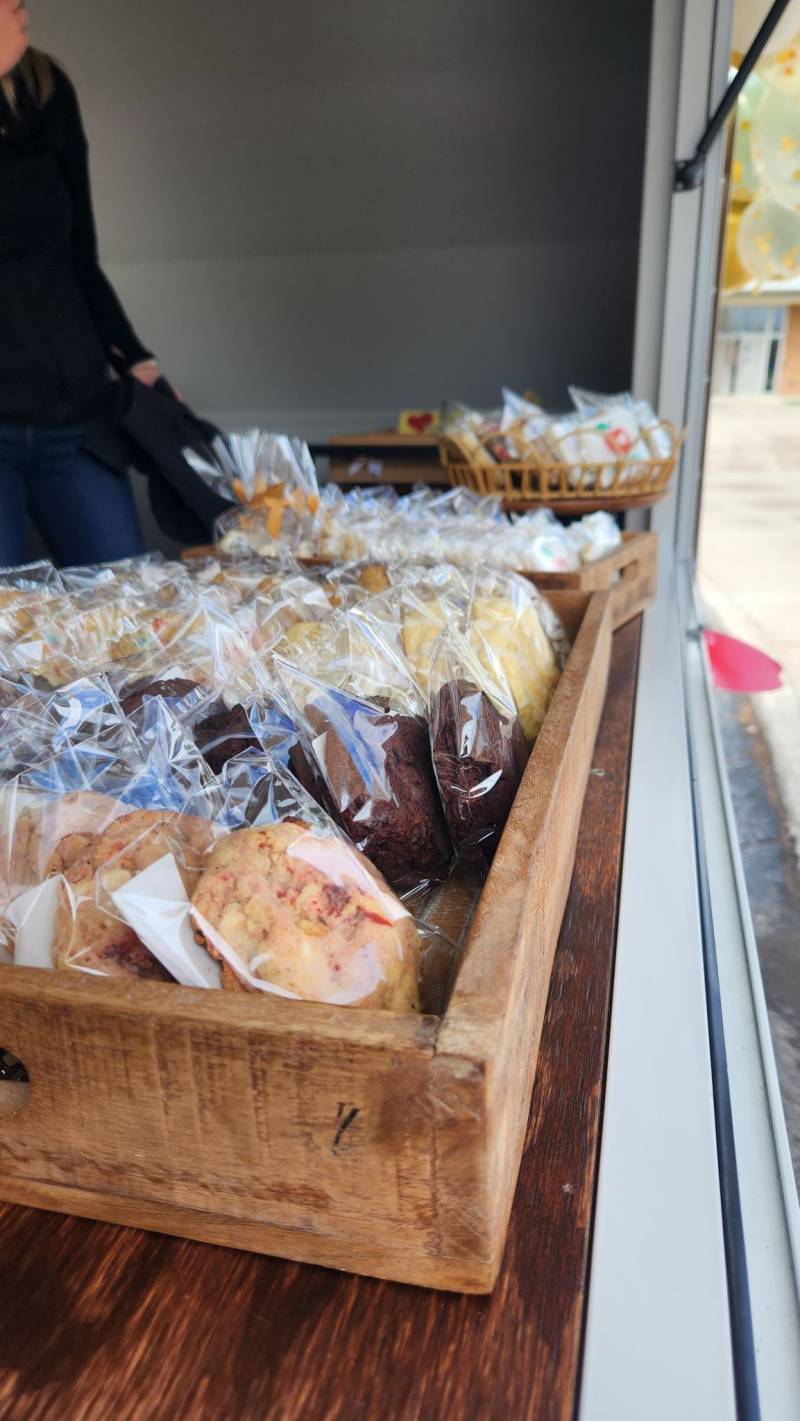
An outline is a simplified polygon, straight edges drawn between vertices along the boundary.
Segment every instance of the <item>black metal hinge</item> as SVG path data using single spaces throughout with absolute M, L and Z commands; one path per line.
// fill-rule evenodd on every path
M 763 22 L 731 82 L 710 119 L 691 158 L 678 161 L 675 166 L 674 190 L 678 192 L 689 191 L 699 188 L 703 183 L 706 157 L 737 101 L 740 93 L 776 28 L 790 0 L 775 0 Z

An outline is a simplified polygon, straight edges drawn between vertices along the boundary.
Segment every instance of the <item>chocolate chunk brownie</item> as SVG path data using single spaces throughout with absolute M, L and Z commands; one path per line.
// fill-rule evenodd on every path
M 174 678 L 144 682 L 136 684 L 120 702 L 124 715 L 129 716 L 141 707 L 146 697 L 160 697 L 169 701 L 180 701 L 202 688 L 198 682 L 183 678 Z
M 307 713 L 317 736 L 315 747 L 339 824 L 393 886 L 407 888 L 421 881 L 445 877 L 452 852 L 433 772 L 427 726 L 423 718 L 373 709 L 357 701 L 348 726 L 342 714 L 336 714 L 336 729 L 318 705 L 307 706 Z
M 431 718 L 431 742 L 433 762 L 449 829 L 457 851 L 464 860 L 484 869 L 490 864 L 515 797 L 529 754 L 518 716 L 502 712 L 473 681 L 459 679 L 446 682 L 435 697 Z
M 210 769 L 216 774 L 220 774 L 228 760 L 248 749 L 262 750 L 262 745 L 253 728 L 244 706 L 238 704 L 229 709 L 223 705 L 195 725 L 194 730 L 195 741 Z

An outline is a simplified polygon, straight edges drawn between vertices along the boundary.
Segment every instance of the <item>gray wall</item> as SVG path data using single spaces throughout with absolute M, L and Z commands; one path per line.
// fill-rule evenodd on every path
M 213 0 L 37 0 L 32 21 L 34 40 L 64 62 L 78 86 L 91 143 L 97 217 L 105 263 L 143 337 L 193 404 L 232 427 L 258 421 L 314 435 L 389 420 L 402 405 L 435 403 L 443 396 L 489 403 L 503 381 L 537 390 L 548 402 L 564 403 L 567 380 L 619 389 L 630 381 L 650 22 L 648 0 L 561 0 L 405 0 L 296 0 L 289 5 Z

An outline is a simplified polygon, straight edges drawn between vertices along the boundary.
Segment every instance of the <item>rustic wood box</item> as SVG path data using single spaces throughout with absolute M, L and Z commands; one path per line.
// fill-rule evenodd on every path
M 612 595 L 612 622 L 614 631 L 643 611 L 655 597 L 658 569 L 658 538 L 654 532 L 622 532 L 622 546 L 613 552 L 573 572 L 561 573 L 532 573 L 527 575 L 545 594 L 561 590 L 583 591 L 610 590 Z
M 490 1291 L 499 1269 L 520 1160 L 552 962 L 572 869 L 580 812 L 607 681 L 611 628 L 609 594 L 556 594 L 554 601 L 575 637 L 573 649 L 539 736 L 467 939 L 464 962 L 443 1018 L 393 1015 L 253 996 L 0 967 L 0 1044 L 26 1063 L 31 1085 L 0 1085 L 0 1199 L 417 1284 L 468 1292 Z

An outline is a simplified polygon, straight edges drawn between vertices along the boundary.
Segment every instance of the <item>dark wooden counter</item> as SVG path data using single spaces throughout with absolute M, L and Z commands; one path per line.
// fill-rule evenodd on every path
M 537 1421 L 573 1416 L 577 1392 L 599 1134 L 640 618 L 615 634 L 609 690 L 582 819 L 575 872 L 554 967 L 527 1140 L 503 1272 L 492 1298 L 454 1297 L 9 1206 L 0 1206 L 0 1418 L 4 1421 L 294 1421 Z

